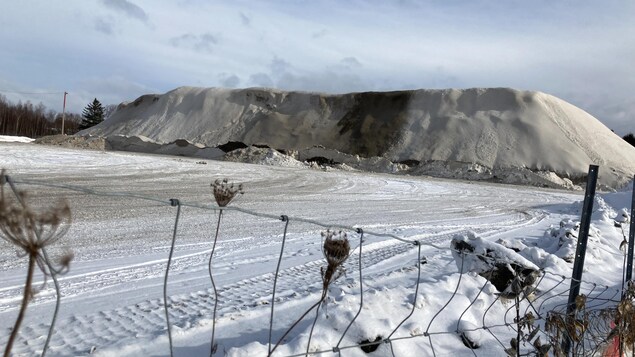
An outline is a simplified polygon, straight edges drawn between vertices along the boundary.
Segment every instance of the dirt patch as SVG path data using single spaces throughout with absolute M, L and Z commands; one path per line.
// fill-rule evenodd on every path
M 39 138 L 34 141 L 35 144 L 58 146 L 68 148 L 75 148 L 99 150 L 109 150 L 110 146 L 103 137 L 84 136 L 62 135 L 54 135 L 50 136 L 46 136 Z
M 332 166 L 338 163 L 334 162 L 336 161 L 323 157 L 319 156 L 315 157 L 314 157 L 306 159 L 306 162 L 311 163 L 315 163 L 321 166 Z
M 217 148 L 225 152 L 226 153 L 236 150 L 240 149 L 244 149 L 248 147 L 249 146 L 241 142 L 231 141 L 225 144 L 219 145 Z

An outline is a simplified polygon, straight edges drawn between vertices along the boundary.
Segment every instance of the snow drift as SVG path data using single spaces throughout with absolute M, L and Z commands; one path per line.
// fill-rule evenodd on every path
M 131 103 L 121 104 L 108 120 L 81 133 L 101 136 L 120 135 L 147 137 L 155 141 L 167 143 L 182 139 L 214 147 L 230 142 L 261 145 L 284 150 L 301 150 L 318 146 L 337 152 L 364 157 L 381 157 L 394 162 L 406 162 L 420 164 L 444 162 L 471 165 L 476 164 L 493 172 L 525 170 L 552 173 L 578 183 L 585 178 L 590 163 L 600 165 L 600 184 L 616 188 L 629 181 L 635 172 L 635 150 L 591 115 L 565 101 L 544 93 L 503 88 L 428 90 L 354 93 L 339 95 L 299 92 L 288 92 L 270 89 L 230 89 L 181 87 L 162 95 L 144 95 Z

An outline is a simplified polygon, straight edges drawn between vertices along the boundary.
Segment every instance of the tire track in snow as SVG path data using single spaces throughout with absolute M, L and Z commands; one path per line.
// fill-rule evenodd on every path
M 72 315 L 59 321 L 51 345 L 51 354 L 64 356 L 88 353 L 93 346 L 100 347 L 131 344 L 137 338 L 153 338 L 165 335 L 165 321 L 162 299 L 154 299 L 112 310 L 83 315 Z M 272 293 L 274 274 L 270 272 L 219 287 L 219 307 L 217 321 L 238 311 L 247 311 L 255 309 L 268 309 Z M 471 230 L 484 237 L 488 237 L 520 227 L 538 223 L 545 217 L 539 213 L 529 214 L 513 214 L 500 222 L 490 222 L 442 227 L 412 227 L 418 234 L 408 235 L 409 228 L 400 231 L 404 237 L 437 244 L 445 244 L 456 234 Z M 415 246 L 394 240 L 376 240 L 369 235 L 363 248 L 362 265 L 367 279 L 414 265 L 416 254 Z M 280 304 L 319 293 L 321 289 L 320 269 L 325 262 L 320 258 L 298 265 L 285 268 L 279 273 L 276 304 Z M 212 289 L 207 289 L 169 297 L 170 317 L 177 331 L 198 325 L 209 325 L 213 307 Z M 104 284 L 127 279 L 138 279 L 146 274 L 163 275 L 164 263 L 152 263 L 121 268 L 116 272 L 96 273 L 88 280 L 69 279 L 61 289 L 66 296 L 75 289 L 94 292 Z M 40 323 L 24 327 L 19 336 L 19 342 L 15 349 L 16 354 L 35 354 L 41 347 L 48 328 L 48 324 Z M 207 258 L 207 250 L 177 260 L 173 266 L 177 270 L 186 268 Z M 345 266 L 351 277 L 356 277 L 358 255 L 355 249 Z M 422 251 L 439 254 L 438 250 L 428 247 Z M 356 245 L 356 238 L 351 238 L 351 244 Z M 6 337 L 1 337 L 0 344 L 5 343 Z

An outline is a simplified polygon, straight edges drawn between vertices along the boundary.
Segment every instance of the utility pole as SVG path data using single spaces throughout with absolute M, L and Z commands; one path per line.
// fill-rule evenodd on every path
M 62 129 L 61 131 L 63 136 L 64 134 L 64 130 L 65 114 L 66 98 L 68 93 L 65 90 L 64 94 L 63 105 L 62 124 Z

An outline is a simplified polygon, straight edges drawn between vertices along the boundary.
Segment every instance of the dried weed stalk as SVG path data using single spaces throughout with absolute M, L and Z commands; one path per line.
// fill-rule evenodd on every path
M 571 342 L 571 350 L 575 356 L 580 347 L 584 347 L 584 335 L 590 325 L 590 315 L 586 310 L 586 303 L 587 297 L 581 293 L 575 300 L 575 308 L 572 314 L 560 313 L 553 311 L 549 312 L 545 324 L 545 330 L 549 337 L 552 348 L 555 357 L 568 356 L 563 347 L 563 341 L 568 338 Z
M 323 303 L 327 296 L 329 287 L 337 278 L 343 274 L 344 270 L 342 265 L 350 255 L 350 244 L 346 233 L 341 231 L 334 231 L 328 230 L 321 233 L 322 238 L 324 239 L 322 251 L 327 263 L 326 268 L 321 267 L 320 272 L 322 280 L 322 293 L 319 300 L 300 316 L 283 335 L 269 353 L 269 357 L 273 352 L 298 323 L 304 319 L 311 311 L 317 307 L 319 313 L 319 306 Z M 307 356 L 310 345 L 313 329 L 316 323 L 318 315 L 317 312 L 309 335 L 309 339 L 307 345 Z
M 209 185 L 213 188 L 212 189 L 214 198 L 218 206 L 221 207 L 219 214 L 211 252 L 210 255 L 208 265 L 208 272 L 212 284 L 214 295 L 214 299 L 213 320 L 210 353 L 210 357 L 216 352 L 218 346 L 215 342 L 215 324 L 218 301 L 218 294 L 212 272 L 212 262 L 219 234 L 219 230 L 224 207 L 233 201 L 237 194 L 244 194 L 243 185 L 239 184 L 236 186 L 225 178 L 221 180 L 217 179 Z
M 9 356 L 25 314 L 28 303 L 34 296 L 36 292 L 32 287 L 35 268 L 37 266 L 45 278 L 53 274 L 61 274 L 66 272 L 73 257 L 72 253 L 65 253 L 59 261 L 57 267 L 49 266 L 43 250 L 64 236 L 68 230 L 71 220 L 71 212 L 67 202 L 61 201 L 47 210 L 38 212 L 34 210 L 26 203 L 27 196 L 23 191 L 17 194 L 18 202 L 9 200 L 5 195 L 4 185 L 0 184 L 0 238 L 5 241 L 15 246 L 20 257 L 28 256 L 28 265 L 25 286 L 20 310 L 4 352 L 5 357 Z M 5 178 L 3 170 L 0 175 Z
M 514 320 L 517 326 L 517 337 L 510 340 L 510 348 L 505 350 L 508 356 L 516 356 L 521 355 L 520 346 L 530 345 L 534 350 L 528 354 L 538 357 L 547 357 L 552 346 L 549 344 L 543 344 L 539 335 L 541 331 L 540 326 L 536 323 L 536 319 L 532 312 L 527 313 L 521 317 L 517 309 L 517 316 Z M 518 298 L 516 301 L 516 305 L 518 308 L 519 303 Z
M 619 339 L 620 347 L 622 351 L 632 349 L 635 344 L 635 284 L 632 282 L 628 282 L 626 289 L 622 298 L 615 311 L 614 324 L 616 325 L 607 338 L 608 341 L 616 337 Z
M 567 337 L 571 339 L 570 353 L 575 356 L 582 355 L 597 356 L 619 356 L 633 353 L 635 342 L 635 286 L 629 282 L 618 305 L 606 308 L 594 310 L 587 309 L 587 299 L 586 295 L 580 295 L 576 298 L 574 315 L 566 315 L 565 313 L 549 312 L 545 324 L 545 329 L 551 342 L 554 357 L 567 356 L 563 342 Z

